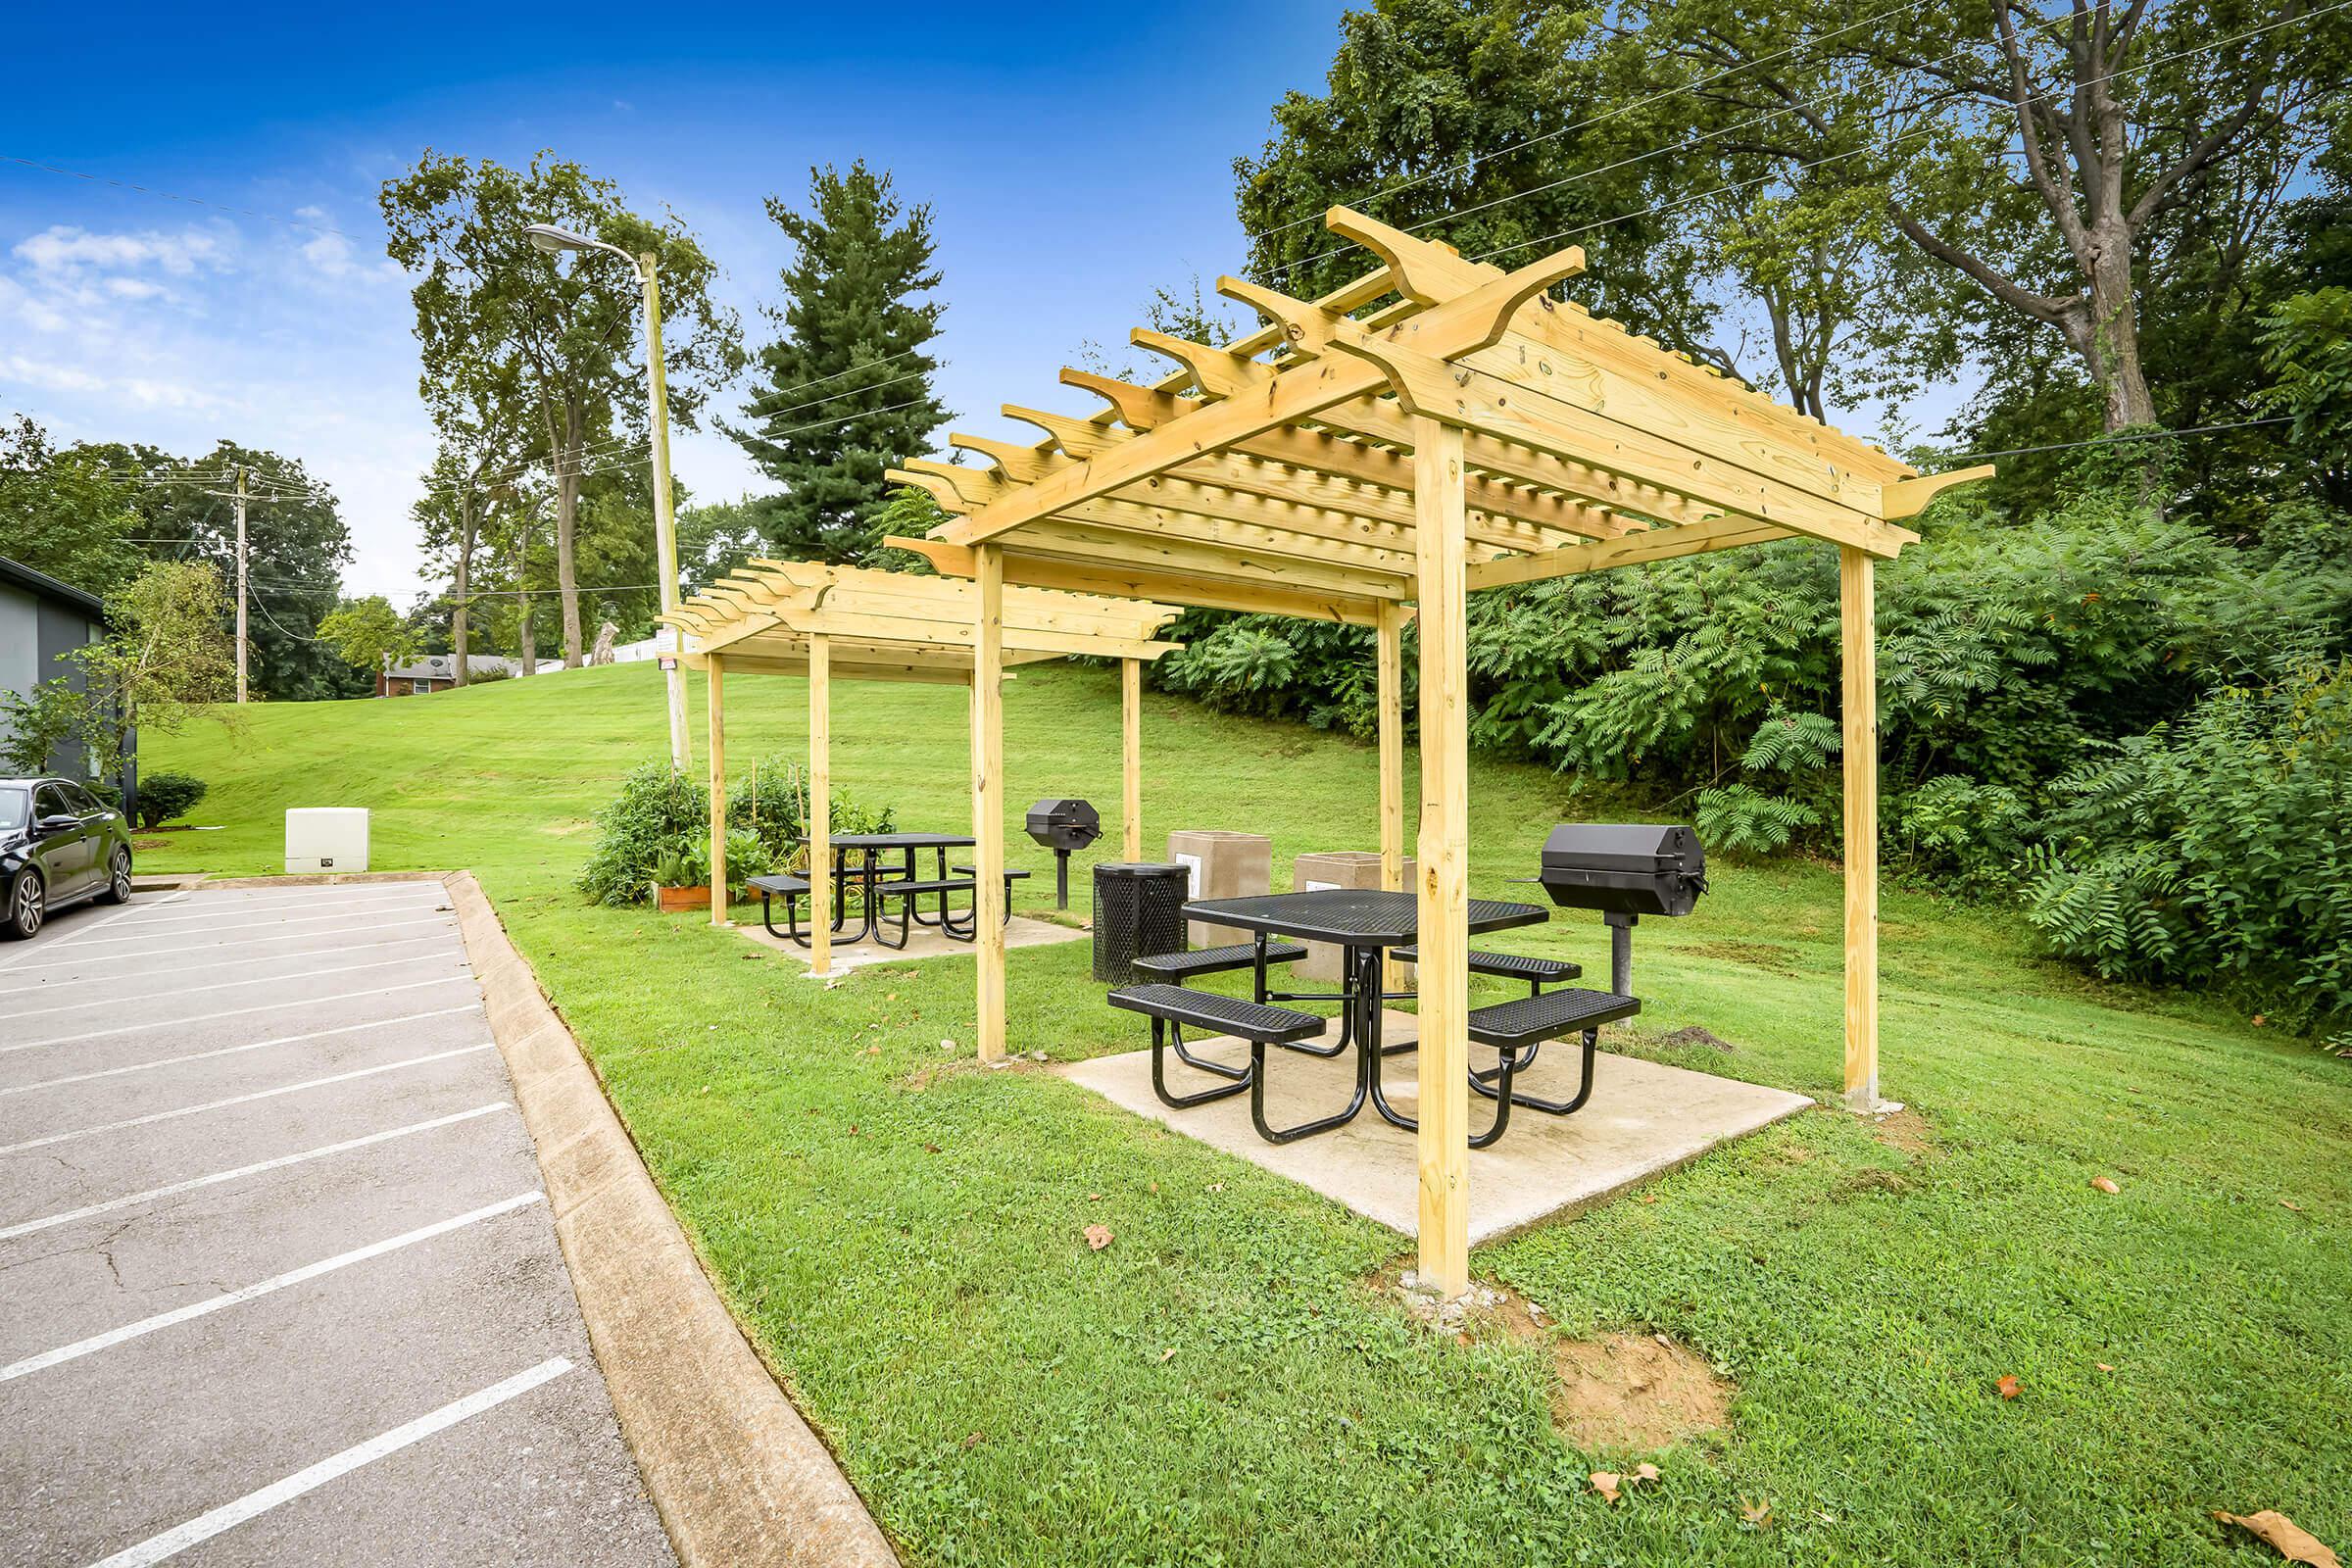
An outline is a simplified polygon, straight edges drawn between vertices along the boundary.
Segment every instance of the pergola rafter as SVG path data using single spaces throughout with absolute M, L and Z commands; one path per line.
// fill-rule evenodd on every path
M 808 847 L 812 975 L 830 972 L 829 790 L 830 684 L 833 677 L 969 686 L 973 691 L 976 938 L 985 967 L 992 949 L 1001 975 L 1004 888 L 1002 822 L 984 827 L 981 809 L 1002 810 L 1000 681 L 1009 666 L 1077 655 L 1118 659 L 1124 671 L 1124 843 L 1130 859 L 1141 856 L 1139 705 L 1133 700 L 1142 665 L 1181 647 L 1155 635 L 1179 611 L 1172 605 L 1036 588 L 993 591 L 967 580 L 761 559 L 682 603 L 662 619 L 680 633 L 678 658 L 707 672 L 713 924 L 725 924 L 724 675 L 729 672 L 806 676 L 809 684 Z
M 1268 324 L 1223 348 L 1140 329 L 1132 340 L 1181 368 L 1149 387 L 1070 369 L 1060 379 L 1104 401 L 1084 417 L 1004 407 L 1047 438 L 1029 445 L 957 435 L 953 444 L 990 461 L 984 469 L 918 461 L 892 475 L 929 490 L 952 518 L 927 539 L 893 541 L 999 595 L 1006 582 L 1141 594 L 1172 603 L 1307 616 L 1374 627 L 1380 656 L 1383 880 L 1396 887 L 1403 855 L 1399 634 L 1409 601 L 1421 624 L 1420 1048 L 1421 1275 L 1453 1291 L 1466 1283 L 1466 666 L 1463 597 L 1473 590 L 1793 538 L 1825 541 L 1838 549 L 1843 611 L 1847 874 L 1846 1093 L 1857 1108 L 1878 1104 L 1873 567 L 1918 538 L 1900 524 L 1945 488 L 1990 474 L 1989 466 L 1925 477 L 1895 458 L 1551 294 L 1584 266 L 1574 247 L 1508 272 L 1336 207 L 1326 222 L 1379 263 L 1359 279 L 1313 301 L 1227 277 L 1218 291 L 1254 309 Z M 1003 978 L 983 952 L 978 1028 L 984 1051 L 1004 1040 Z M 985 610 L 977 650 L 990 657 Z

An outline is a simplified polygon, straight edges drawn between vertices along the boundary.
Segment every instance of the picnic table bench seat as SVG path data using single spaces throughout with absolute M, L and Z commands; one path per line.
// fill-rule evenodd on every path
M 1166 977 L 1180 986 L 1185 978 L 1253 968 L 1257 952 L 1254 942 L 1226 946 L 1136 957 L 1131 966 L 1138 971 Z M 1296 961 L 1306 956 L 1306 948 L 1298 944 L 1270 940 L 1265 951 L 1268 963 Z
M 1467 1033 L 1473 1042 L 1496 1048 L 1502 1056 L 1498 1067 L 1472 1071 L 1471 1087 L 1483 1096 L 1548 1114 L 1565 1115 L 1583 1108 L 1593 1087 L 1599 1026 L 1639 1014 L 1642 1003 L 1633 997 L 1586 989 L 1562 989 L 1472 1009 L 1467 1018 Z M 1533 1065 L 1542 1043 L 1573 1033 L 1582 1034 L 1581 1087 L 1573 1098 L 1563 1102 L 1548 1101 L 1511 1088 L 1511 1077 Z M 1507 1114 L 1507 1105 L 1498 1105 L 1498 1121 Z
M 1107 999 L 1111 1004 L 1152 1017 L 1153 1087 L 1162 1102 L 1177 1109 L 1250 1092 L 1252 1122 L 1262 1139 L 1279 1145 L 1341 1125 L 1355 1116 L 1366 1096 L 1366 1079 L 1359 1072 L 1353 1100 L 1343 1111 L 1287 1128 L 1270 1127 L 1264 1109 L 1265 1051 L 1269 1045 L 1289 1045 L 1324 1030 L 1327 1020 L 1313 1014 L 1164 983 L 1152 983 L 1112 990 Z M 1230 1067 L 1183 1056 L 1188 1062 L 1233 1082 L 1180 1096 L 1166 1089 L 1163 1053 L 1170 1034 L 1183 1025 L 1212 1029 L 1249 1041 L 1251 1062 L 1246 1067 Z
M 1558 985 L 1581 976 L 1582 966 L 1570 960 L 1472 949 L 1468 955 L 1468 971 L 1473 974 L 1528 981 L 1532 996 L 1539 994 L 1544 985 Z M 1416 963 L 1420 960 L 1417 946 L 1408 946 L 1394 950 L 1394 956 L 1399 962 Z

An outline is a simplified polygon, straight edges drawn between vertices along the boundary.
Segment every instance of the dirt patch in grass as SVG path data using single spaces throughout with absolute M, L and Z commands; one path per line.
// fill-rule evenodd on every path
M 1726 1054 L 1732 1054 L 1737 1048 L 1700 1026 L 1687 1026 L 1661 1035 L 1655 1042 L 1659 1047 L 1672 1049 L 1704 1047 Z
M 1914 1157 L 1923 1156 L 1933 1152 L 1934 1144 L 1932 1130 L 1924 1117 L 1914 1110 L 1907 1108 L 1879 1119 L 1876 1130 L 1877 1137 L 1885 1144 Z
M 1801 972 L 1792 956 L 1784 949 L 1766 944 L 1735 941 L 1713 941 L 1693 944 L 1681 948 L 1681 953 L 1764 969 L 1776 973 L 1794 976 Z
M 1548 1407 L 1554 1428 L 1571 1446 L 1588 1452 L 1646 1452 L 1726 1428 L 1735 1385 L 1717 1373 L 1704 1356 L 1662 1333 L 1614 1332 L 1588 1339 L 1565 1338 L 1542 1307 L 1503 1286 L 1478 1280 L 1460 1300 L 1440 1302 L 1415 1293 L 1401 1261 L 1379 1270 L 1367 1283 L 1393 1300 L 1400 1300 L 1414 1319 L 1465 1345 L 1500 1337 L 1541 1348 L 1552 1361 L 1553 1379 Z
M 1587 1451 L 1647 1451 L 1727 1427 L 1733 1387 L 1697 1353 L 1663 1334 L 1617 1333 L 1587 1340 L 1552 1339 L 1555 1383 L 1550 1403 L 1553 1425 L 1574 1446 Z

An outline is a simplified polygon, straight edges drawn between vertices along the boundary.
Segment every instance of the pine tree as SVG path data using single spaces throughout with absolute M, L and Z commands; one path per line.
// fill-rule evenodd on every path
M 781 272 L 786 304 L 765 313 L 782 333 L 757 355 L 760 387 L 729 433 L 785 492 L 765 502 L 760 527 L 778 556 L 856 564 L 880 551 L 877 515 L 892 498 L 885 470 L 928 450 L 930 434 L 950 417 L 931 393 L 929 378 L 938 363 L 919 349 L 937 333 L 942 304 L 914 299 L 938 286 L 929 205 L 906 206 L 894 195 L 889 172 L 873 172 L 860 160 L 846 172 L 812 170 L 808 212 L 802 214 L 771 196 L 767 212 L 796 247 L 796 259 Z

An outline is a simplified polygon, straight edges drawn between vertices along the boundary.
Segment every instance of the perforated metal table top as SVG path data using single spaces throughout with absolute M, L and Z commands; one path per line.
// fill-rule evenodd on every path
M 1324 889 L 1290 893 L 1187 902 L 1184 916 L 1267 934 L 1279 934 L 1359 948 L 1388 948 L 1413 943 L 1417 936 L 1418 899 L 1416 894 L 1376 890 Z M 1475 899 L 1468 901 L 1468 932 L 1477 933 L 1546 922 L 1550 914 L 1545 906 L 1531 904 Z

